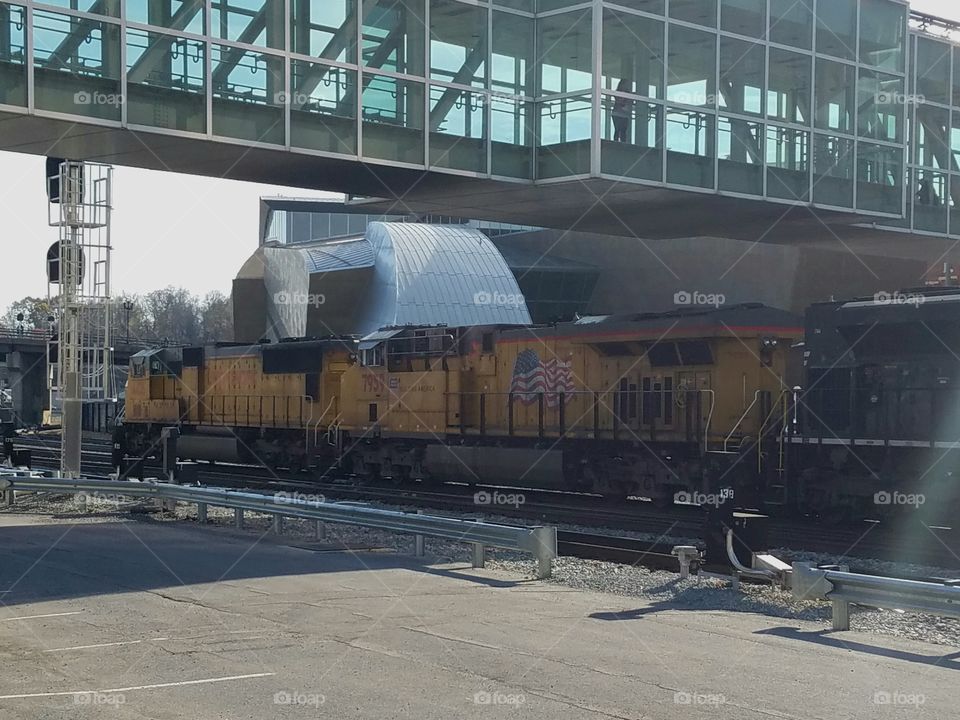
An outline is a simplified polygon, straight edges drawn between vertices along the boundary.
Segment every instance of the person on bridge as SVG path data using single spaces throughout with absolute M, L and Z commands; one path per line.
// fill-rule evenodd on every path
M 631 117 L 633 112 L 634 100 L 616 95 L 611 114 L 615 132 L 614 137 L 615 142 L 629 142 Z M 617 92 L 632 93 L 632 84 L 630 80 L 622 79 L 616 88 Z
M 941 205 L 940 199 L 937 193 L 933 188 L 929 179 L 921 179 L 919 186 L 919 190 L 917 194 L 917 200 L 919 204 L 933 207 Z

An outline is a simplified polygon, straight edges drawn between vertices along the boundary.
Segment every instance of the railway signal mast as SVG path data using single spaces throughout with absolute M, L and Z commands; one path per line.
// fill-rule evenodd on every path
M 48 298 L 54 313 L 48 351 L 49 365 L 50 416 L 59 414 L 62 434 L 61 475 L 68 478 L 79 477 L 81 468 L 81 444 L 83 409 L 85 403 L 100 403 L 114 398 L 111 379 L 112 351 L 110 336 L 111 294 L 111 239 L 110 235 L 112 166 L 99 164 L 47 158 L 48 224 L 59 229 L 59 240 L 50 247 L 47 256 Z

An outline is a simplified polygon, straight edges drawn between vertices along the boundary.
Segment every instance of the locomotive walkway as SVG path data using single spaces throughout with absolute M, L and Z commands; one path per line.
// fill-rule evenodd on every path
M 0 678 L 0 717 L 17 719 L 98 717 L 215 720 L 230 718 L 488 718 L 493 717 L 711 719 L 949 717 L 955 712 L 960 661 L 953 649 L 853 632 L 827 633 L 812 624 L 743 613 L 683 611 L 630 598 L 576 590 L 455 563 L 425 567 L 409 558 L 376 551 L 344 552 L 317 545 L 289 546 L 248 533 L 134 521 L 123 517 L 75 520 L 6 514 L 0 517 L 0 657 L 6 670 Z

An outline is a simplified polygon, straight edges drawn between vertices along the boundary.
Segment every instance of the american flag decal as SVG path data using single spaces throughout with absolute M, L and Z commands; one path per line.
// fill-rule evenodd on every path
M 514 368 L 510 390 L 523 404 L 531 404 L 538 401 L 539 394 L 544 393 L 546 404 L 550 407 L 556 407 L 559 403 L 560 393 L 571 394 L 575 389 L 571 362 L 553 358 L 543 363 L 536 352 L 528 349 L 521 352 L 517 357 Z

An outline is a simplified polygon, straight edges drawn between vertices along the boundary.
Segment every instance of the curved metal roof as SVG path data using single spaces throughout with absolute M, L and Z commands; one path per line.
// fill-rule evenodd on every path
M 375 259 L 375 254 L 369 242 L 363 238 L 351 240 L 332 242 L 309 246 L 302 249 L 307 265 L 308 273 L 325 272 L 373 266 Z
M 268 335 L 274 337 L 332 334 L 366 335 L 386 327 L 443 325 L 449 327 L 481 325 L 530 325 L 532 320 L 516 280 L 503 256 L 490 239 L 478 230 L 464 226 L 376 222 L 370 223 L 364 238 L 262 247 Z
M 371 332 L 383 327 L 410 325 L 443 325 L 454 327 L 477 325 L 527 325 L 532 321 L 516 280 L 502 255 L 489 238 L 477 230 L 461 226 L 374 222 L 368 225 L 367 238 L 377 256 L 365 310 L 360 317 L 360 332 Z

